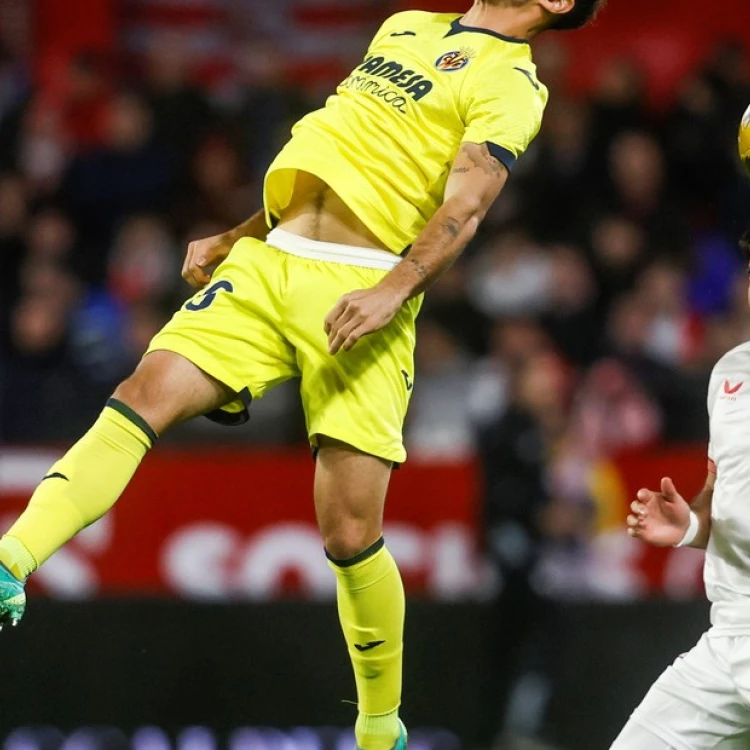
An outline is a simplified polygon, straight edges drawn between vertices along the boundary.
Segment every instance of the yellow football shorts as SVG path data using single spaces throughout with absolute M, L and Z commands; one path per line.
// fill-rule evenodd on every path
M 415 321 L 422 298 L 410 299 L 386 328 L 360 340 L 352 350 L 330 356 L 323 320 L 344 294 L 376 285 L 388 272 L 335 262 L 314 260 L 283 252 L 255 239 L 245 238 L 237 242 L 208 285 L 187 301 L 149 345 L 148 353 L 163 349 L 179 354 L 239 394 L 248 390 L 253 399 L 261 397 L 272 387 L 294 377 L 301 377 L 301 393 L 310 443 L 315 447 L 320 434 L 338 440 L 369 454 L 398 463 L 404 462 L 403 425 L 414 381 Z

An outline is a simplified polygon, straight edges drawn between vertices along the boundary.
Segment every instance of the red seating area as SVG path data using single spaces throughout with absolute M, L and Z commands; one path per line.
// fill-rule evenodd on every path
M 750 25 L 742 22 L 748 11 L 744 0 L 722 0 L 720 13 L 706 13 L 706 4 L 698 0 L 663 0 L 657 4 L 646 0 L 630 0 L 626 3 L 611 2 L 604 17 L 593 27 L 575 35 L 565 35 L 543 42 L 559 44 L 570 54 L 566 80 L 574 90 L 586 90 L 594 84 L 603 65 L 615 57 L 636 58 L 647 74 L 652 101 L 658 106 L 675 91 L 675 86 L 696 63 L 705 57 L 708 46 L 719 36 L 732 36 L 750 41 Z M 72 0 L 64 4 L 51 0 L 39 0 L 35 36 L 39 73 L 51 82 L 69 54 L 84 47 L 111 52 L 119 40 L 165 28 L 201 38 L 209 28 L 214 35 L 237 35 L 251 42 L 263 25 L 241 28 L 257 17 L 262 23 L 269 10 L 264 3 L 247 3 L 238 26 L 232 5 L 213 0 L 185 4 L 156 0 Z M 291 0 L 293 24 L 278 41 L 288 53 L 290 79 L 304 86 L 316 86 L 346 74 L 352 45 L 342 44 L 342 37 L 362 37 L 362 45 L 379 20 L 392 11 L 419 8 L 443 12 L 460 11 L 469 5 L 467 0 L 364 0 L 359 2 Z M 215 80 L 231 65 L 228 46 L 217 45 L 215 50 L 203 50 L 205 75 Z M 290 42 L 289 31 L 295 37 L 315 40 L 301 47 Z M 315 64 L 309 64 L 309 57 L 315 53 Z M 72 17 L 86 23 L 70 22 Z

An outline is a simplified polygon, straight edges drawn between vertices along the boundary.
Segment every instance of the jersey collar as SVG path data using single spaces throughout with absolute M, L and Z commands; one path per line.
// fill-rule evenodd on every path
M 506 42 L 518 44 L 529 44 L 529 40 L 501 34 L 487 29 L 463 25 L 460 18 L 456 18 L 451 24 L 451 30 L 445 35 L 447 37 L 462 33 L 476 33 L 485 34 L 499 39 Z

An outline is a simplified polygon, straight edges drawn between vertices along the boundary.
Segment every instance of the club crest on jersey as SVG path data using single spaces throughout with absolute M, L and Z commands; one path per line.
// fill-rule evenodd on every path
M 468 65 L 475 55 L 472 50 L 466 49 L 462 49 L 449 52 L 442 55 L 436 60 L 435 67 L 439 70 L 445 72 L 454 72 L 463 69 Z
M 731 383 L 727 378 L 723 385 L 723 392 L 719 396 L 719 400 L 728 401 L 736 401 L 738 392 L 742 389 L 745 381 L 740 381 L 736 383 Z

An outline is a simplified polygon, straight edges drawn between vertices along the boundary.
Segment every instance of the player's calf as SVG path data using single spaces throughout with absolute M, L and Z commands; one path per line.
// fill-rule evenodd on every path
M 401 696 L 403 635 L 405 608 L 404 593 L 399 571 L 381 535 L 383 510 L 390 473 L 390 463 L 362 453 L 349 446 L 322 438 L 320 444 L 315 483 L 315 497 L 319 526 L 325 542 L 328 559 L 337 579 L 337 597 L 340 620 L 352 663 L 357 687 L 359 713 L 355 727 L 357 746 L 363 750 L 403 750 L 406 745 L 406 732 L 398 717 Z

